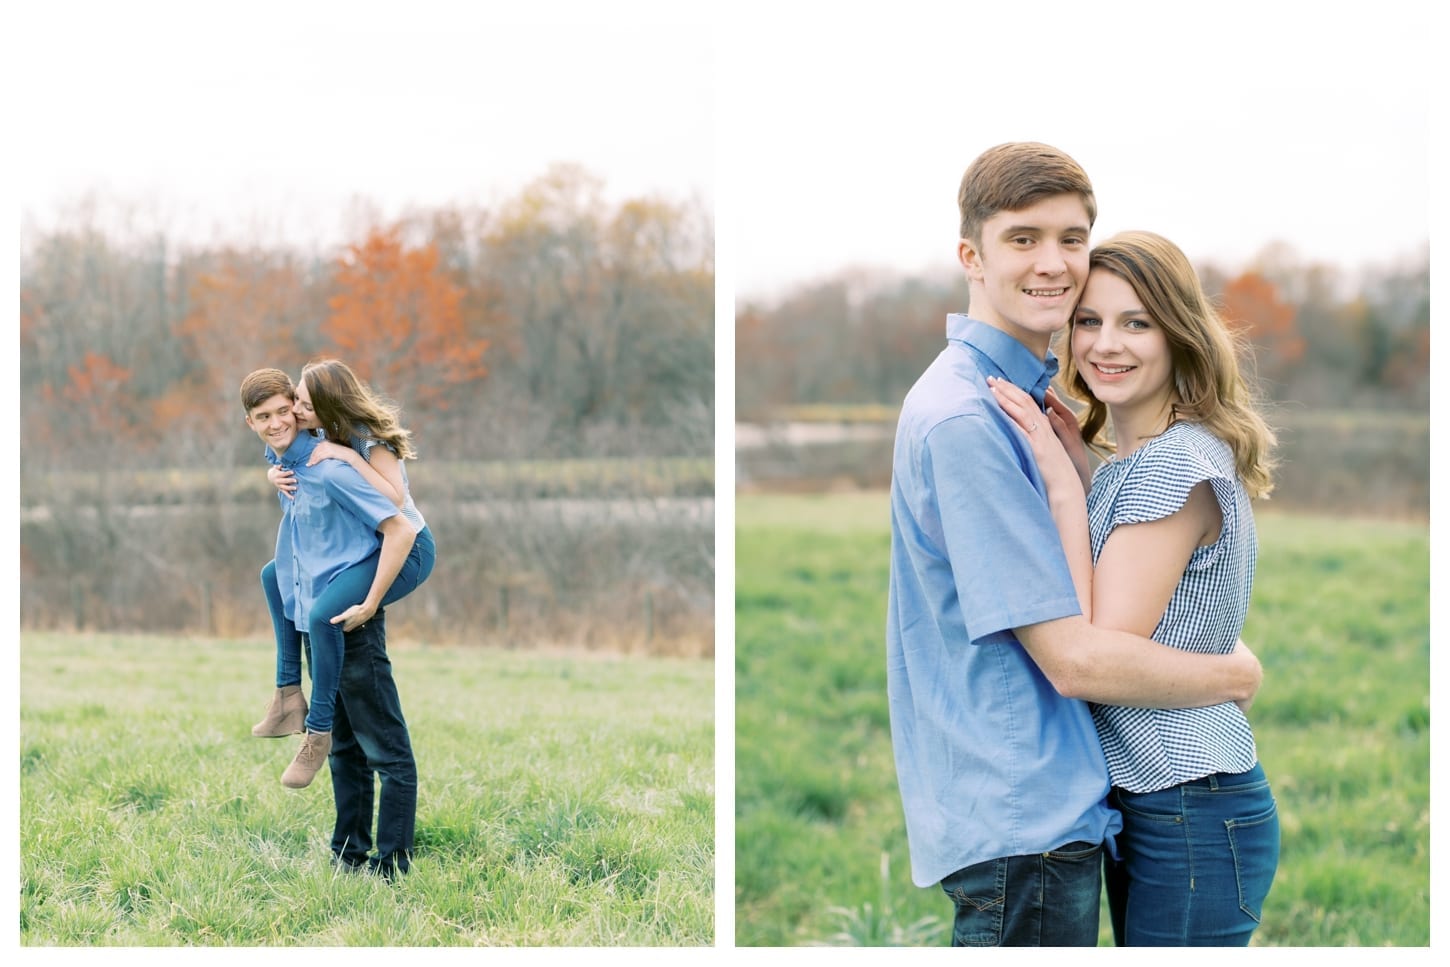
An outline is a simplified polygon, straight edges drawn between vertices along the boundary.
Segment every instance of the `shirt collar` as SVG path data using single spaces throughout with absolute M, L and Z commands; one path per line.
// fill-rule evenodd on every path
M 971 346 L 991 360 L 1008 380 L 1030 394 L 1040 406 L 1045 406 L 1045 393 L 1051 380 L 1059 371 L 1059 360 L 1049 348 L 1044 360 L 1039 360 L 1034 353 L 1017 340 L 996 328 L 960 313 L 952 313 L 947 316 L 946 333 L 948 340 L 959 341 Z
M 317 440 L 309 431 L 300 429 L 294 441 L 280 458 L 276 454 L 270 446 L 265 448 L 265 457 L 269 463 L 290 470 L 295 470 L 298 466 L 305 465 L 308 458 L 316 446 Z

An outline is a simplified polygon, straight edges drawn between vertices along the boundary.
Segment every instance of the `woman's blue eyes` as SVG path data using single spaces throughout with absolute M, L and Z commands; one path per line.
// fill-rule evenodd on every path
M 1151 324 L 1148 320 L 1140 319 L 1130 319 L 1121 324 L 1126 328 L 1138 331 L 1144 331 L 1151 328 Z M 1080 317 L 1073 322 L 1077 326 L 1099 326 L 1103 323 L 1099 317 Z

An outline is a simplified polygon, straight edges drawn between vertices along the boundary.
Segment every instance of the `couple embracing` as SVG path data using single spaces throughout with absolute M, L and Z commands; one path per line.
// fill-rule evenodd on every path
M 954 945 L 1096 945 L 1103 881 L 1118 945 L 1246 945 L 1258 923 L 1278 862 L 1279 819 L 1245 713 L 1263 678 L 1259 662 L 1240 640 L 1258 553 L 1250 499 L 1269 493 L 1273 434 L 1253 407 L 1231 333 L 1210 305 L 1188 260 L 1172 242 L 1150 232 L 1126 232 L 1092 248 L 1096 203 L 1089 178 L 1070 157 L 1046 144 L 1009 142 L 974 160 L 961 182 L 959 257 L 970 286 L 970 314 L 946 317 L 947 345 L 904 400 L 896 437 L 891 494 L 892 541 L 887 634 L 888 699 L 914 882 L 940 885 L 955 903 Z M 1049 385 L 1060 369 L 1051 339 L 1067 327 L 1061 383 L 1084 407 L 1078 416 Z M 1090 473 L 1089 450 L 1105 459 Z
M 304 789 L 328 760 L 337 814 L 331 846 L 335 863 L 347 870 L 374 872 L 389 879 L 410 869 L 416 816 L 417 769 L 387 650 L 383 608 L 413 591 L 431 574 L 437 554 L 431 532 L 413 501 L 402 461 L 414 456 L 408 431 L 399 426 L 396 412 L 339 360 L 309 363 L 295 387 L 287 373 L 271 368 L 252 371 L 239 387 L 246 425 L 261 438 L 282 511 L 274 559 L 262 569 L 262 585 L 276 637 L 275 692 L 265 715 L 252 729 L 253 737 L 303 736 L 280 782 L 289 788 Z M 301 658 L 305 650 L 312 679 L 311 703 L 301 693 Z M 376 838 L 373 834 L 374 784 L 378 777 Z

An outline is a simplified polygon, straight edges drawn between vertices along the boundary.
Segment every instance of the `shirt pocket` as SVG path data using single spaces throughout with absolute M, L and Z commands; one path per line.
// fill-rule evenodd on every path
M 325 518 L 332 501 L 324 488 L 298 488 L 293 509 L 294 517 L 300 525 L 314 526 Z

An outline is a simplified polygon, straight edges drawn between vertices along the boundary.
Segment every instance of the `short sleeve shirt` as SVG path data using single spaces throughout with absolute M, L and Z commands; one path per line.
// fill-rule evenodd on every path
M 1227 653 L 1234 649 L 1247 613 L 1256 563 L 1257 541 L 1250 500 L 1236 470 L 1231 448 L 1197 423 L 1179 422 L 1121 459 L 1103 464 L 1095 473 L 1088 498 L 1089 522 L 1094 564 L 1116 527 L 1164 519 L 1183 507 L 1193 487 L 1207 481 L 1217 501 L 1222 519 L 1219 537 L 1213 544 L 1196 548 L 1151 638 L 1161 643 L 1189 651 Z M 1216 772 L 1240 773 L 1253 767 L 1257 760 L 1253 734 L 1244 714 L 1233 702 L 1204 708 L 1154 709 L 1092 705 L 1113 783 L 1131 792 L 1156 791 Z
M 955 314 L 947 318 L 948 345 L 913 387 L 903 404 L 895 441 L 891 498 L 892 545 L 886 638 L 888 695 L 895 758 L 915 883 L 926 887 L 959 869 L 985 860 L 1047 851 L 1073 841 L 1103 842 L 1119 827 L 1118 815 L 1104 803 L 1109 787 L 1106 765 L 1087 703 L 1059 695 L 1012 633 L 1014 628 L 1081 613 L 1040 475 L 1025 437 L 999 407 L 984 381 L 993 375 L 1008 379 L 1041 401 L 1057 360 L 1041 360 L 1013 338 L 983 323 Z

